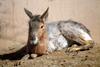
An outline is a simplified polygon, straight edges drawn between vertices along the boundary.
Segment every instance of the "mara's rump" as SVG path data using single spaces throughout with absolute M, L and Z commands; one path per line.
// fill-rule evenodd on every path
M 60 50 L 66 47 L 70 46 L 74 44 L 77 44 L 82 46 L 81 48 L 83 49 L 81 49 L 79 50 L 82 50 L 89 49 L 89 46 L 90 48 L 92 44 L 93 46 L 93 41 L 89 30 L 82 24 L 71 20 L 67 20 L 69 21 L 62 21 L 49 23 L 47 27 L 48 27 L 48 32 L 49 38 L 48 51 Z M 82 47 L 86 47 L 87 48 L 84 48 L 84 49 Z

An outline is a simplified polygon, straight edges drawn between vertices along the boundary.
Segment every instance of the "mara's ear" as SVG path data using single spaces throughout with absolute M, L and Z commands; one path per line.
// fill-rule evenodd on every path
M 48 13 L 49 7 L 48 7 L 45 12 L 41 15 L 41 19 L 46 20 L 48 16 Z
M 29 16 L 30 20 L 33 16 L 33 15 L 30 11 L 25 8 L 24 9 L 25 13 Z

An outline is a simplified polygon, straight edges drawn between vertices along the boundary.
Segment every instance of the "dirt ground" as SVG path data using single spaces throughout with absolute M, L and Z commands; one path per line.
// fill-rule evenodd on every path
M 62 20 L 66 20 L 71 19 L 79 22 L 84 24 L 91 32 L 93 38 L 95 42 L 96 43 L 92 49 L 84 51 L 74 52 L 68 53 L 70 52 L 66 52 L 67 48 L 64 49 L 60 51 L 56 51 L 47 55 L 42 55 L 44 56 L 37 57 L 33 59 L 29 59 L 13 60 L 9 60 L 7 59 L 3 60 L 2 61 L 0 57 L 0 67 L 100 67 L 100 29 L 100 0 L 0 0 L 0 55 L 5 54 L 13 53 L 14 52 L 20 49 L 25 46 L 27 42 L 28 30 L 28 23 L 27 23 L 29 19 L 26 15 L 24 11 L 24 8 L 26 8 L 30 10 L 34 14 L 42 14 L 46 9 L 49 5 L 50 10 L 49 11 L 49 15 L 48 20 L 49 22 Z
M 77 52 L 70 52 L 72 53 L 66 52 L 66 49 L 64 49 L 60 51 L 56 51 L 47 55 L 44 55 L 40 57 L 37 57 L 33 59 L 24 59 L 26 58 L 19 60 L 0 60 L 0 67 L 100 67 L 100 46 L 97 46 L 100 44 L 98 44 L 94 46 L 95 47 L 90 50 Z

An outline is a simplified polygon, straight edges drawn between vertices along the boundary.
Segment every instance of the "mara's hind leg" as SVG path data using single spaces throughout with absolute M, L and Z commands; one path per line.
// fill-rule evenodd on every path
M 89 40 L 84 42 L 86 44 L 75 47 L 69 48 L 68 49 L 69 52 L 80 51 L 88 50 L 93 47 L 93 43 L 94 45 L 93 41 Z
M 84 37 L 80 36 L 82 37 L 79 37 L 77 42 L 81 45 L 79 46 L 70 48 L 67 50 L 71 52 L 76 51 L 81 51 L 88 50 L 93 47 L 94 43 L 92 39 L 89 40 L 85 38 L 88 36 Z

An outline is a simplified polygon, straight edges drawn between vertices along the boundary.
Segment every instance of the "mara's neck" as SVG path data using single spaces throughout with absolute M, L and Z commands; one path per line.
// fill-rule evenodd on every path
M 46 44 L 47 46 L 47 40 L 48 42 L 47 38 L 48 40 L 47 32 L 44 32 L 40 38 L 39 39 L 39 44 L 42 45 Z

